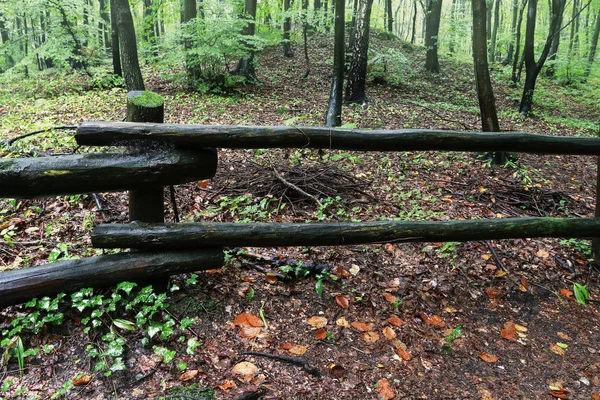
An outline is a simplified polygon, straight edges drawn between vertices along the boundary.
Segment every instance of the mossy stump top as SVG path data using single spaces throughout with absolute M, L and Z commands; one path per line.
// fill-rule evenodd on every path
M 126 121 L 133 122 L 143 122 L 164 123 L 164 102 L 163 97 L 150 91 L 130 91 L 127 95 L 127 112 Z

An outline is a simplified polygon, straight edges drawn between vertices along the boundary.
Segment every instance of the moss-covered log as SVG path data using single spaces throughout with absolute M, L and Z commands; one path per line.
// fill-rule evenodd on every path
M 168 151 L 156 152 L 145 154 L 96 153 L 81 155 L 74 155 L 31 158 L 0 159 L 0 197 L 9 198 L 25 198 L 94 192 L 122 191 L 137 188 L 143 188 L 150 184 L 164 185 L 186 183 L 191 181 L 213 177 L 216 171 L 217 159 L 216 151 L 211 150 L 197 151 L 185 151 L 169 149 Z
M 355 130 L 339 128 L 280 126 L 273 127 L 264 126 L 216 126 L 114 122 L 84 122 L 78 129 L 76 135 L 77 142 L 82 145 L 119 145 L 142 139 L 173 143 L 179 146 L 230 148 L 314 148 L 371 151 L 421 151 L 428 150 L 490 152 L 496 151 L 550 154 L 571 154 L 594 155 L 600 154 L 600 138 L 592 137 L 564 137 L 514 132 L 462 132 L 438 130 Z
M 145 252 L 125 253 L 74 260 L 61 261 L 36 267 L 0 272 L 0 307 L 23 302 L 35 297 L 50 296 L 63 292 L 71 292 L 84 287 L 92 287 L 97 288 L 113 285 L 123 281 L 138 281 L 142 279 L 164 277 L 187 272 L 219 268 L 224 264 L 222 248 L 208 249 L 161 253 Z
M 588 218 L 511 218 L 459 221 L 419 221 L 415 222 L 403 221 L 393 221 L 350 223 L 223 223 L 111 224 L 100 225 L 94 229 L 92 236 L 93 246 L 100 248 L 196 248 L 206 246 L 251 246 L 256 247 L 345 245 L 413 241 L 430 242 L 486 240 L 537 237 L 585 237 L 600 236 L 600 219 Z

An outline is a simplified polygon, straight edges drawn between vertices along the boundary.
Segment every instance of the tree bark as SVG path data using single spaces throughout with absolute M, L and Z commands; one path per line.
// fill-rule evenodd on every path
M 111 31 L 111 44 L 112 54 L 113 74 L 123 77 L 121 62 L 120 49 L 118 29 L 117 18 L 116 11 L 117 13 L 117 7 L 114 3 L 118 0 L 109 0 L 110 4 Z
M 521 47 L 521 27 L 525 8 L 529 0 L 523 0 L 522 5 L 519 11 L 519 15 L 518 19 L 517 28 L 515 36 L 515 49 L 516 47 L 512 68 L 511 81 L 515 84 L 520 81 L 521 71 L 520 67 L 518 69 L 520 58 L 522 62 Z
M 57 262 L 35 267 L 0 272 L 0 308 L 28 301 L 34 297 L 53 296 L 62 292 L 72 292 L 85 287 L 101 288 L 117 284 L 124 281 L 138 281 L 152 277 L 156 278 L 196 271 L 221 268 L 224 262 L 223 252 L 221 248 L 173 252 L 146 252 L 124 253 Z
M 154 141 L 158 143 L 167 143 L 186 148 L 233 148 L 244 149 L 267 148 L 315 148 L 366 151 L 424 151 L 428 150 L 484 152 L 494 151 L 519 152 L 541 154 L 567 154 L 596 155 L 600 154 L 600 138 L 592 137 L 566 137 L 514 132 L 461 132 L 442 130 L 365 130 L 306 126 L 302 127 L 288 126 L 214 126 L 202 125 L 133 123 L 121 122 L 84 122 L 78 129 L 75 137 L 79 145 L 98 146 L 125 145 L 142 140 Z
M 188 85 L 191 87 L 195 87 L 201 75 L 200 68 L 196 64 L 194 58 L 190 55 L 193 45 L 192 37 L 196 30 L 189 26 L 188 25 L 186 38 L 184 41 L 184 49 L 186 52 L 186 67 L 188 78 Z M 197 7 L 196 0 L 184 0 L 183 23 L 186 25 L 197 18 Z
M 513 0 L 512 14 L 511 31 L 510 31 L 512 36 L 516 36 L 516 29 L 517 21 L 519 10 L 519 0 Z M 515 51 L 515 43 L 511 41 L 508 48 L 506 58 L 502 64 L 507 65 L 512 64 L 513 58 Z
M 344 74 L 345 50 L 345 0 L 335 0 L 335 36 L 334 51 L 333 74 L 329 102 L 325 124 L 329 127 L 335 127 L 341 125 L 342 102 Z
M 497 35 L 498 29 L 500 22 L 500 6 L 501 0 L 495 0 L 494 19 L 494 25 L 492 31 L 490 43 L 489 60 L 491 63 L 495 63 L 496 53 L 496 49 Z M 487 30 L 492 29 L 488 25 Z
M 92 234 L 92 243 L 95 248 L 106 248 L 182 249 L 221 246 L 244 247 L 315 246 L 349 245 L 398 242 L 431 242 L 495 240 L 517 238 L 544 237 L 591 237 L 598 234 L 600 227 L 600 218 L 573 218 L 525 217 L 496 219 L 441 221 L 387 221 L 348 223 L 312 223 L 308 224 L 296 223 L 184 223 L 150 224 L 135 223 L 127 224 L 103 224 L 96 227 Z
M 440 73 L 440 67 L 438 57 L 438 40 L 439 28 L 441 16 L 442 0 L 427 0 L 426 23 L 425 43 L 426 49 L 426 57 L 425 68 L 432 73 Z
M 562 11 L 559 17 L 558 24 L 558 30 L 553 36 L 547 61 L 546 76 L 551 77 L 555 76 L 556 68 L 556 63 L 558 50 L 560 43 L 560 30 L 562 25 L 564 10 Z
M 240 59 L 237 67 L 235 73 L 246 78 L 249 82 L 253 82 L 257 81 L 252 50 L 251 45 L 246 43 L 246 45 L 249 49 L 249 55 Z M 255 33 L 255 25 L 257 5 L 257 0 L 245 0 L 245 4 L 244 13 L 249 19 L 248 25 L 243 29 L 242 34 L 248 36 L 253 36 Z
M 594 32 L 591 44 L 587 62 L 586 67 L 584 73 L 584 77 L 587 78 L 591 72 L 591 68 L 595 58 L 600 34 L 600 13 L 596 15 L 596 20 Z
M 365 89 L 367 69 L 370 25 L 370 19 L 373 0 L 359 0 L 358 3 L 359 8 L 357 12 L 356 24 L 353 33 L 352 47 L 349 49 L 352 54 L 346 87 L 345 100 L 348 103 L 366 104 L 367 100 Z
M 500 130 L 496 108 L 494 95 L 489 72 L 487 57 L 486 26 L 485 23 L 486 5 L 486 0 L 472 0 L 473 26 L 473 53 L 476 84 L 483 132 L 499 132 Z M 495 165 L 503 165 L 506 161 L 506 155 L 502 152 L 493 152 L 492 157 L 492 163 Z
M 128 0 L 111 0 L 111 5 L 115 6 L 116 21 L 118 28 L 118 38 L 121 63 L 125 84 L 128 91 L 137 90 L 145 90 L 143 78 L 139 65 L 136 40 L 136 36 L 131 11 L 129 5 Z
M 283 25 L 283 40 L 282 44 L 283 48 L 283 53 L 284 57 L 293 57 L 294 55 L 292 48 L 290 36 L 291 26 L 291 17 L 288 15 L 290 7 L 290 0 L 283 0 L 283 8 L 285 15 Z

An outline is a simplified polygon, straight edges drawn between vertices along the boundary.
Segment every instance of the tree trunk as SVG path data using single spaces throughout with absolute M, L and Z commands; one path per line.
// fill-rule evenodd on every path
M 115 4 L 116 0 L 109 0 L 110 2 L 111 33 L 112 62 L 113 64 L 113 74 L 123 77 L 121 62 L 120 51 L 119 36 L 118 32 L 119 28 L 117 22 L 117 18 L 116 14 L 117 10 L 117 6 Z
M 417 10 L 417 0 L 413 0 L 413 15 L 412 20 L 411 39 L 411 44 L 415 44 L 416 42 L 416 30 Z
M 558 34 L 560 29 L 560 23 L 564 10 L 565 0 L 552 0 L 552 11 L 549 32 L 542 52 L 537 62 L 535 61 L 534 50 L 534 44 L 536 20 L 537 8 L 537 0 L 529 0 L 528 14 L 526 28 L 526 33 L 524 53 L 524 59 L 526 72 L 526 76 L 519 111 L 523 117 L 528 116 L 531 112 L 534 91 L 537 78 L 548 56 L 554 36 Z
M 240 59 L 237 67 L 235 73 L 246 78 L 250 82 L 256 82 L 257 80 L 255 70 L 253 55 L 253 50 L 250 45 L 246 43 L 246 47 L 248 47 L 249 55 Z M 255 25 L 257 5 L 257 0 L 245 0 L 244 14 L 249 20 L 248 24 L 242 32 L 243 35 L 252 36 L 255 34 Z
M 500 0 L 495 0 L 494 19 L 494 24 L 490 42 L 489 61 L 494 64 L 496 57 L 496 48 L 498 28 L 500 23 Z M 486 27 L 489 31 L 490 26 Z
M 438 57 L 438 38 L 442 4 L 442 0 L 427 0 L 426 23 L 425 43 L 426 49 L 426 57 L 425 68 L 432 73 L 439 73 L 440 69 Z
M 391 33 L 392 31 L 393 33 L 393 26 L 394 20 L 392 12 L 392 0 L 385 0 L 386 4 L 387 14 L 387 31 Z
M 143 16 L 142 35 L 142 39 L 147 42 L 151 49 L 152 53 L 155 57 L 158 55 L 156 47 L 156 39 L 154 27 L 155 27 L 157 15 L 156 14 L 156 9 L 157 5 L 155 5 L 153 0 L 143 0 Z
M 115 7 L 116 20 L 118 28 L 118 39 L 121 59 L 121 63 L 125 84 L 128 91 L 137 90 L 145 90 L 143 79 L 139 65 L 136 40 L 136 36 L 131 11 L 129 5 L 128 0 L 110 0 Z
M 107 7 L 107 0 L 99 0 L 99 8 L 100 20 L 98 21 L 99 39 L 101 36 L 103 40 L 98 41 L 103 44 L 104 49 L 108 50 L 111 46 L 108 32 L 109 32 L 110 19 Z
M 200 69 L 197 65 L 191 53 L 193 45 L 193 40 L 192 38 L 195 33 L 195 29 L 191 26 L 187 25 L 186 28 L 186 38 L 184 41 L 184 47 L 186 54 L 186 67 L 188 79 L 188 86 L 192 88 L 196 86 L 201 75 Z M 196 0 L 184 0 L 183 23 L 188 24 L 197 18 L 197 7 Z
M 590 49 L 586 66 L 584 73 L 584 75 L 586 78 L 590 75 L 592 65 L 596 54 L 600 33 L 600 12 L 596 17 L 596 22 L 595 26 L 594 33 L 590 47 Z
M 516 31 L 517 19 L 519 11 L 519 0 L 513 0 L 512 17 L 511 28 L 511 32 L 510 30 L 512 36 L 516 36 Z M 512 64 L 515 51 L 515 43 L 511 41 L 509 45 L 506 58 L 503 64 L 506 65 Z
M 550 47 L 548 58 L 548 63 L 546 71 L 546 76 L 551 77 L 555 76 L 556 68 L 556 63 L 558 50 L 560 42 L 560 29 L 561 29 L 564 11 L 559 15 L 558 28 L 552 39 L 552 43 Z
M 285 15 L 283 25 L 283 41 L 282 43 L 283 47 L 283 51 L 284 57 L 293 57 L 294 55 L 291 44 L 290 36 L 291 26 L 291 17 L 288 15 L 290 7 L 290 0 L 283 0 L 283 8 Z
M 341 126 L 342 101 L 344 74 L 345 50 L 345 0 L 335 0 L 335 29 L 334 60 L 332 80 L 329 103 L 325 124 L 329 127 Z
M 347 245 L 404 242 L 435 242 L 496 240 L 514 238 L 547 237 L 592 237 L 598 234 L 600 227 L 600 218 L 576 218 L 522 217 L 517 218 L 441 221 L 398 221 L 314 223 L 221 223 L 209 222 L 205 223 L 131 224 L 103 224 L 96 227 L 92 234 L 92 243 L 95 248 L 107 248 L 181 249 L 223 246 L 240 247 L 319 246 Z
M 486 13 L 486 0 L 472 0 L 473 26 L 473 53 L 476 83 L 483 132 L 499 132 L 500 130 L 495 103 L 495 98 L 490 78 L 487 57 L 487 50 L 485 17 Z M 492 161 L 494 165 L 503 165 L 506 161 L 506 157 L 505 153 L 499 152 L 493 152 L 492 157 Z
M 367 69 L 370 25 L 370 19 L 373 0 L 359 0 L 359 7 L 356 20 L 356 25 L 353 31 L 354 38 L 352 41 L 353 46 L 350 50 L 352 54 L 346 87 L 345 100 L 348 103 L 366 104 L 367 100 L 365 89 Z
M 523 0 L 523 2 L 519 14 L 516 34 L 515 43 L 516 50 L 515 51 L 515 55 L 513 61 L 511 80 L 515 84 L 520 81 L 522 65 L 523 63 L 523 56 L 520 49 L 521 47 L 521 28 L 524 11 L 527 4 L 529 0 Z

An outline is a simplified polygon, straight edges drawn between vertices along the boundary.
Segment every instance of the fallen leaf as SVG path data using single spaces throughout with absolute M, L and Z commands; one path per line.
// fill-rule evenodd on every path
M 315 335 L 315 339 L 318 340 L 322 340 L 326 339 L 327 335 L 327 333 L 324 329 L 320 328 L 316 331 Z
M 395 397 L 395 393 L 394 389 L 390 384 L 388 380 L 384 378 L 382 378 L 377 382 L 376 386 L 376 390 L 379 394 L 378 398 L 382 399 L 383 400 L 390 400 L 394 398 Z
M 498 361 L 498 357 L 495 356 L 491 354 L 484 352 L 483 352 L 479 354 L 479 357 L 484 361 L 489 363 L 493 363 Z
M 89 375 L 84 374 L 82 375 L 77 377 L 72 380 L 73 384 L 77 386 L 89 384 L 91 380 L 91 376 Z
M 485 292 L 489 299 L 492 300 L 496 299 L 500 291 L 499 290 L 499 289 L 491 287 L 487 287 L 485 290 Z
M 383 336 L 390 340 L 394 339 L 396 337 L 396 333 L 395 332 L 392 328 L 388 326 L 383 329 Z
M 307 350 L 307 346 L 299 345 L 293 345 L 289 350 L 292 354 L 299 355 L 303 355 Z
M 504 329 L 501 331 L 500 336 L 505 339 L 508 340 L 513 340 L 516 336 L 517 331 L 516 330 L 514 322 L 510 321 L 504 324 Z
M 395 296 L 388 292 L 383 292 L 383 296 L 388 302 L 393 303 L 397 300 Z
M 261 319 L 251 314 L 246 313 L 238 315 L 233 322 L 235 326 L 258 327 L 263 327 L 264 325 Z
M 315 328 L 322 328 L 326 326 L 328 321 L 325 317 L 319 316 L 312 316 L 314 317 L 310 317 L 307 321 L 308 324 Z
M 218 385 L 216 386 L 222 390 L 226 391 L 235 387 L 235 383 L 233 381 L 226 379 L 225 379 L 221 385 Z
M 527 292 L 529 285 L 527 279 L 526 280 L 525 276 L 521 276 L 519 290 L 523 292 Z
M 267 283 L 273 284 L 277 282 L 277 276 L 273 273 L 269 272 L 265 274 L 265 279 Z
M 256 338 L 260 333 L 262 329 L 263 328 L 255 327 L 247 327 L 243 326 L 245 327 L 241 327 L 239 334 L 240 337 L 250 339 Z
M 346 328 L 350 328 L 351 326 L 349 322 L 347 321 L 345 317 L 341 317 L 336 320 L 336 325 L 339 326 Z
M 255 279 L 247 276 L 243 276 L 241 280 L 244 282 L 255 283 L 256 281 Z
M 404 360 L 409 362 L 412 357 L 404 348 L 400 347 L 399 346 L 396 350 L 396 354 Z
M 507 275 L 508 273 L 505 271 L 500 271 L 495 274 L 496 279 L 497 278 L 501 278 Z
M 428 316 L 424 314 L 421 314 L 421 319 L 428 325 L 436 327 L 441 328 L 445 327 L 445 324 L 441 317 L 437 315 Z
M 600 400 L 600 393 L 596 393 L 598 394 L 592 394 L 592 400 Z
M 395 316 L 394 316 L 387 319 L 387 322 L 391 325 L 398 327 L 402 326 L 404 323 L 405 322 L 401 319 Z
M 279 347 L 282 349 L 287 350 L 291 349 L 294 346 L 291 343 L 287 342 L 283 343 L 281 343 Z
M 353 274 L 351 275 L 356 276 L 360 271 L 360 267 L 358 265 L 354 264 L 352 264 L 350 269 L 349 270 L 350 274 Z
M 528 329 L 527 328 L 523 326 L 518 324 L 514 324 L 515 328 L 518 332 L 523 332 L 523 333 L 528 331 Z
M 188 381 L 194 378 L 198 375 L 199 371 L 200 370 L 188 370 L 186 371 L 180 375 L 179 380 L 179 381 L 183 382 Z
M 365 332 L 370 331 L 373 329 L 373 325 L 364 323 L 362 322 L 356 321 L 351 323 L 351 326 L 356 329 L 362 332 Z
M 333 363 L 329 365 L 329 370 L 331 375 L 332 375 L 336 378 L 340 378 L 344 376 L 346 371 L 345 371 L 344 367 L 338 364 L 333 364 Z
M 337 295 L 335 298 L 336 302 L 340 307 L 345 309 L 349 307 L 349 302 L 347 297 L 343 295 Z
M 491 258 L 491 255 L 489 254 L 484 254 L 480 257 L 484 260 L 487 261 Z
M 568 399 L 568 391 L 564 389 L 560 389 L 562 390 L 552 390 L 548 393 L 552 396 L 556 398 L 563 399 Z
M 250 362 L 245 361 L 237 364 L 233 367 L 232 372 L 238 375 L 254 375 L 257 371 L 258 370 L 257 366 Z
M 378 341 L 379 339 L 379 334 L 378 334 L 375 332 L 370 331 L 364 333 L 363 337 L 366 343 L 373 343 Z
M 481 397 L 480 396 L 480 400 L 494 400 L 494 399 L 490 391 L 486 389 L 481 389 L 483 390 L 479 390 L 478 393 Z
M 209 186 L 209 182 L 207 181 L 200 181 L 196 183 L 199 188 L 207 188 Z
M 570 336 L 562 332 L 557 332 L 557 334 L 561 339 L 569 341 L 573 340 Z
M 549 252 L 544 249 L 540 249 L 534 254 L 537 256 L 541 258 L 548 258 L 549 256 Z
M 556 344 L 551 344 L 550 346 L 550 350 L 554 353 L 560 356 L 563 356 L 565 353 L 565 349 L 564 349 Z
M 560 294 L 565 297 L 567 297 L 569 298 L 573 296 L 573 292 L 565 288 L 564 288 L 560 290 Z

